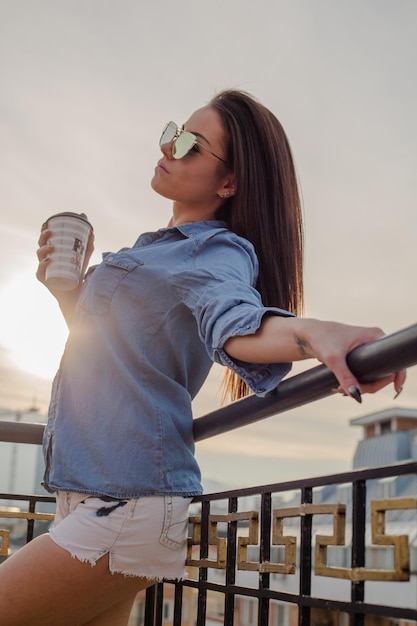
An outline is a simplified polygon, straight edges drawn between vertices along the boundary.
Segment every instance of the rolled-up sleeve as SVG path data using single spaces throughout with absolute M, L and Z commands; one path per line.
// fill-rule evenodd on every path
M 204 343 L 209 357 L 214 361 L 228 367 L 246 382 L 256 395 L 264 396 L 277 386 L 281 380 L 291 369 L 291 363 L 252 364 L 232 359 L 224 350 L 224 345 L 230 337 L 254 334 L 260 326 L 264 315 L 292 316 L 293 314 L 280 308 L 263 306 L 260 295 L 254 287 L 257 279 L 258 261 L 250 243 L 229 232 L 227 237 L 218 236 L 205 241 L 203 247 L 196 246 L 193 257 L 192 269 L 184 272 L 177 284 L 184 302 L 191 311 L 197 323 L 200 338 Z

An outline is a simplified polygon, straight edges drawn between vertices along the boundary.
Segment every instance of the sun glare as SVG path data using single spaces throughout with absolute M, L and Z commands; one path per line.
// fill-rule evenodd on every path
M 37 282 L 33 272 L 28 271 L 13 277 L 11 281 L 0 288 L 0 297 L 2 305 L 0 311 L 0 346 L 6 349 L 10 359 L 10 366 L 15 367 L 21 370 L 50 380 L 57 370 L 68 332 L 67 328 L 57 303 L 44 286 Z

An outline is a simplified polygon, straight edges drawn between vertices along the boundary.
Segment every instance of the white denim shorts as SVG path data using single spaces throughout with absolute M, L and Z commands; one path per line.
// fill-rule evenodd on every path
M 174 496 L 155 496 L 136 499 L 115 499 L 65 491 L 59 491 L 57 495 L 57 507 L 55 520 L 49 531 L 51 539 L 75 558 L 94 565 L 99 558 L 108 553 L 110 572 L 159 580 L 168 579 L 186 579 L 185 567 L 189 505 L 192 499 Z

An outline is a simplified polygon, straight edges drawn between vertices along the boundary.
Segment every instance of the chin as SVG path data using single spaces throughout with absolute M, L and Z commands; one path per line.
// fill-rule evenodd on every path
M 172 196 L 171 195 L 168 191 L 163 189 L 163 185 L 161 185 L 157 175 L 155 175 L 152 179 L 150 184 L 152 189 L 161 196 L 168 199 L 172 200 Z
M 157 174 L 155 174 L 152 178 L 150 184 L 152 189 L 158 193 L 161 193 L 160 186 Z

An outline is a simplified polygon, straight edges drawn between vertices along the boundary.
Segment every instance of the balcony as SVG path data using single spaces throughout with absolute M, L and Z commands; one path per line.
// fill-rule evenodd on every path
M 350 472 L 205 495 L 195 498 L 191 506 L 187 562 L 189 578 L 181 583 L 165 581 L 138 595 L 128 626 L 213 626 L 217 624 L 232 626 L 354 625 L 379 626 L 409 626 L 417 623 L 417 410 L 400 418 L 409 425 L 398 437 L 390 431 L 387 416 L 383 416 L 375 429 L 369 418 L 362 423 L 375 442 L 364 440 L 367 446 L 382 441 L 404 447 L 404 436 L 410 439 L 410 454 L 400 461 L 379 465 L 377 453 L 372 467 L 359 467 Z M 194 421 L 196 441 L 326 397 L 334 386 L 334 377 L 323 365 L 283 381 L 275 393 L 263 399 L 249 397 Z M 53 498 L 47 496 L 0 493 L 0 560 L 45 530 L 53 518 Z M 417 364 L 417 324 L 407 329 L 355 350 L 348 358 L 351 368 L 362 382 Z M 0 441 L 40 444 L 43 432 L 43 424 L 0 422 Z M 356 457 L 361 464 L 362 452 Z

